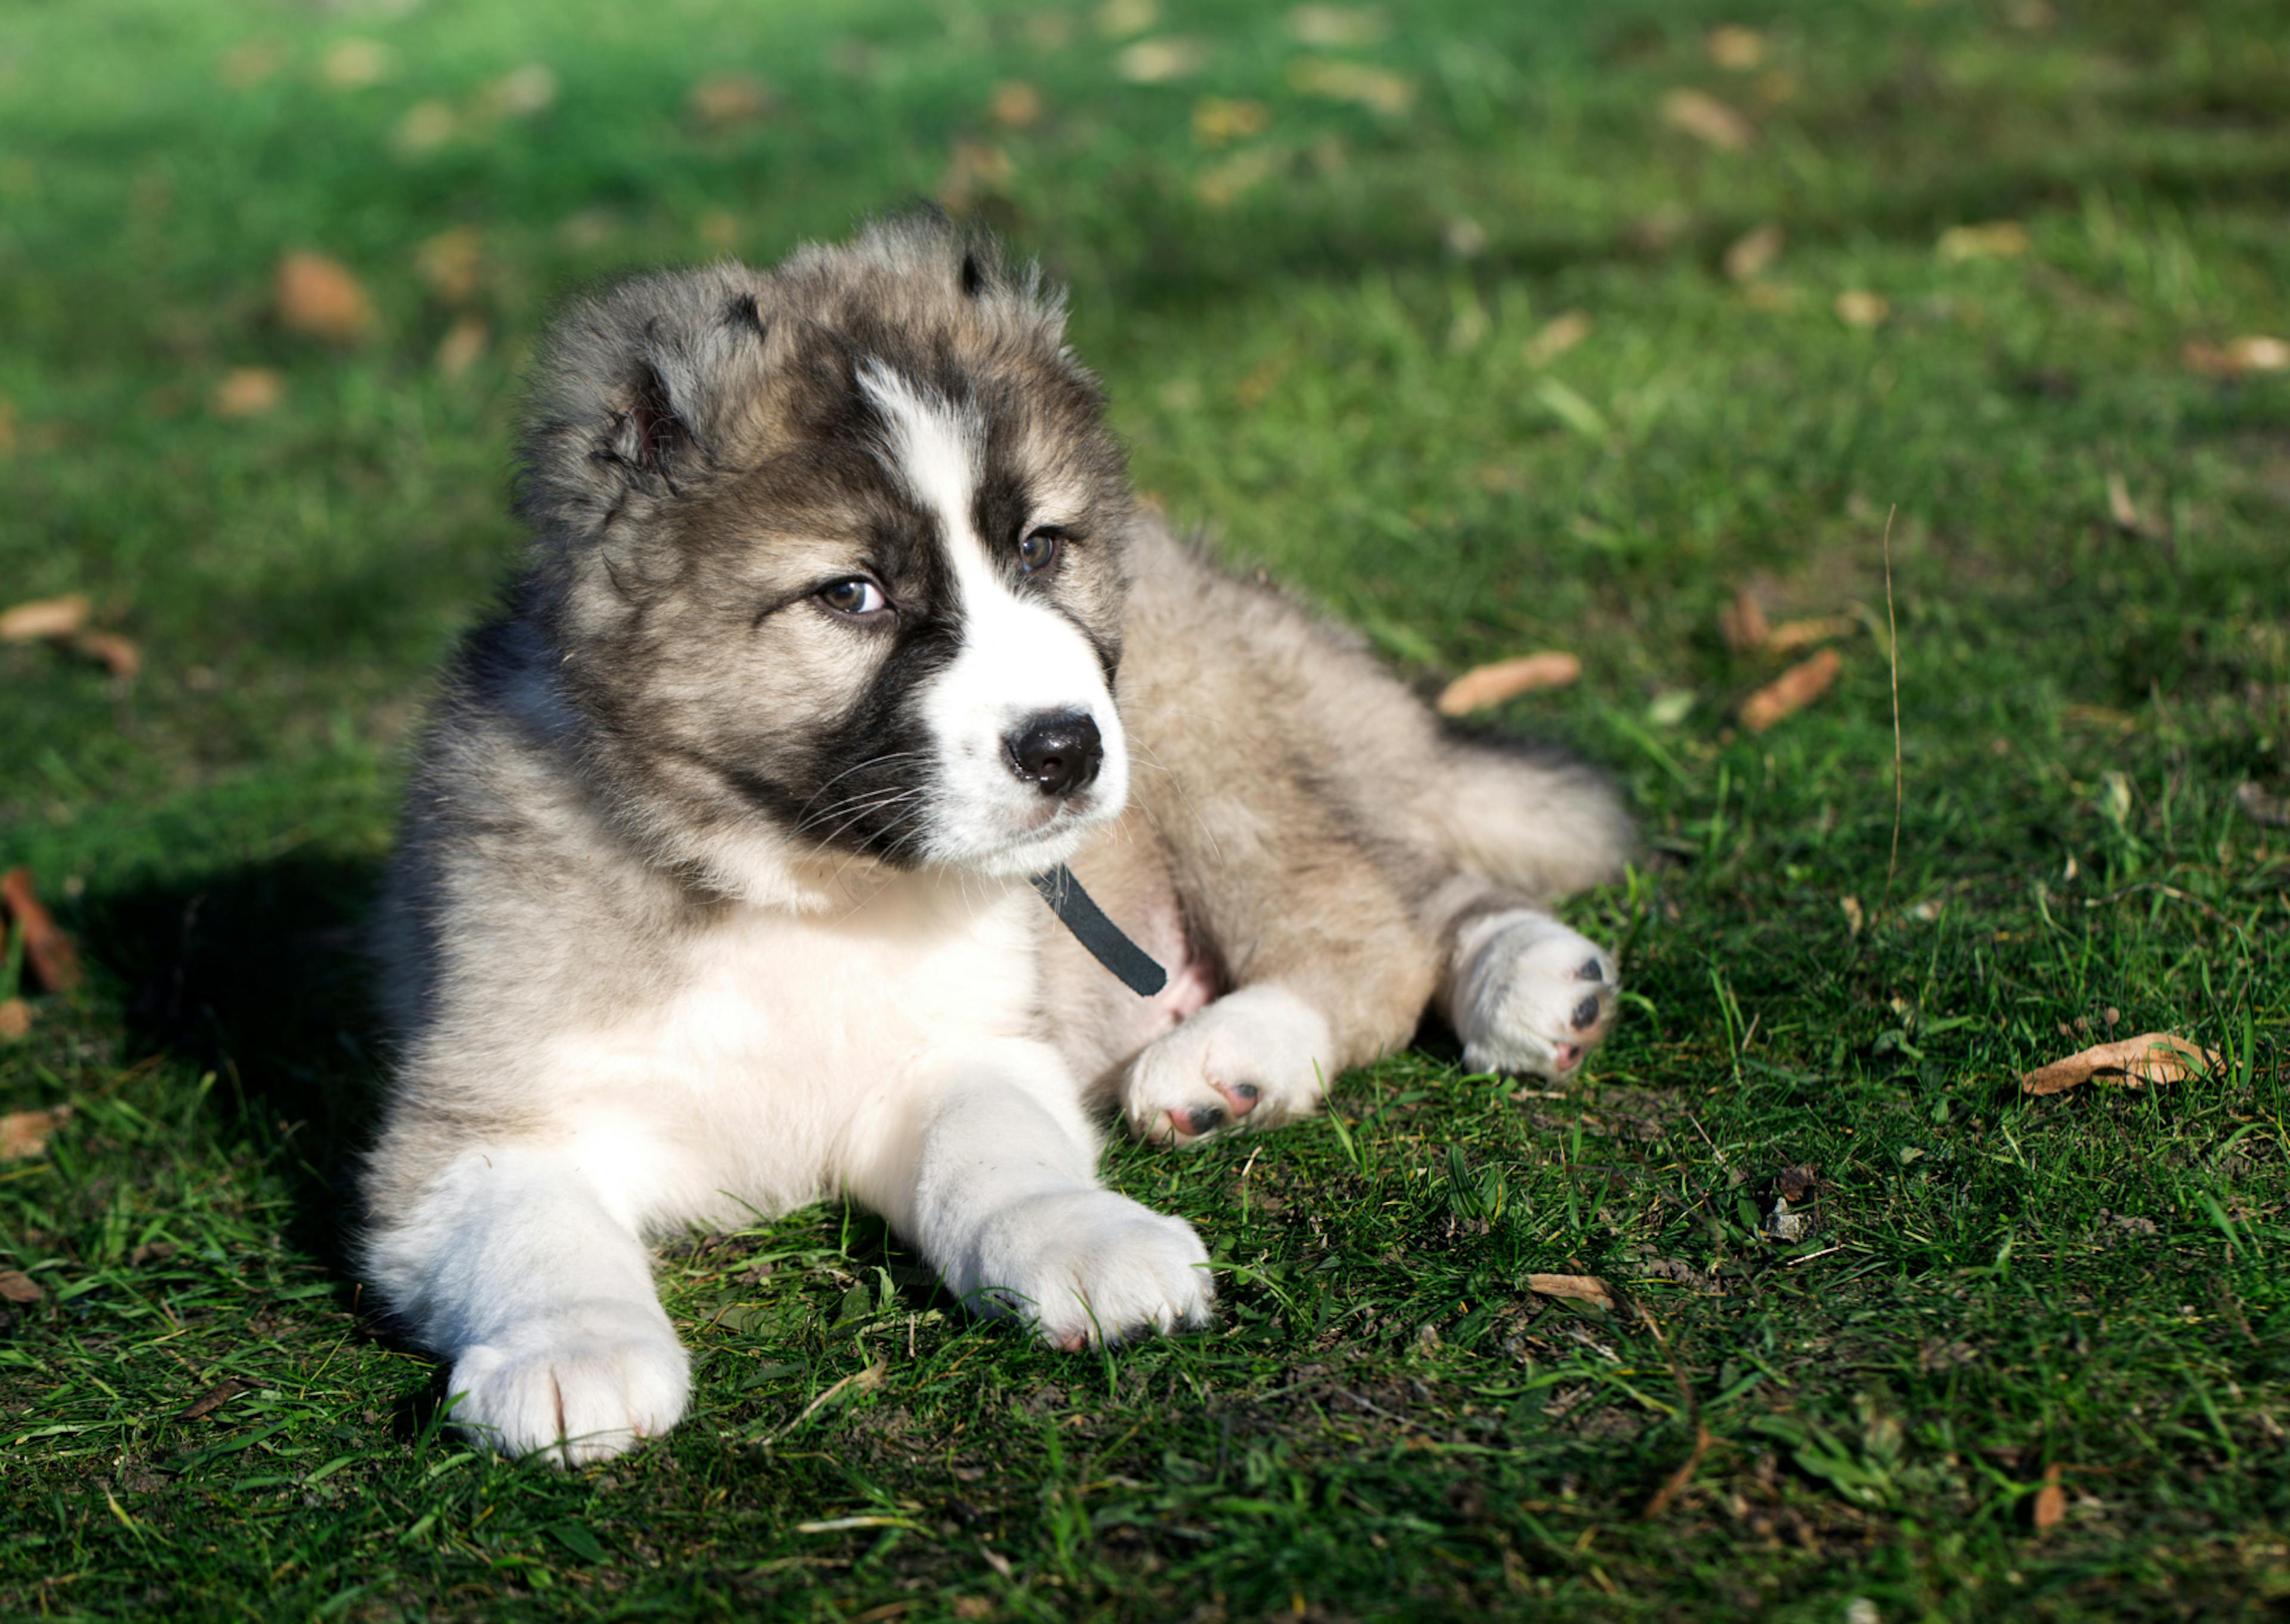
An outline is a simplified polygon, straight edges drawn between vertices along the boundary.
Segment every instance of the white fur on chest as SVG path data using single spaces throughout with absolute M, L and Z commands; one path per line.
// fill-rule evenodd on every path
M 781 1212 L 823 1196 L 842 1135 L 863 1103 L 912 1088 L 936 1055 L 1028 1033 L 1034 1020 L 1040 903 L 1029 888 L 905 877 L 841 914 L 798 914 L 741 904 L 682 944 L 659 992 L 607 1026 L 565 1032 L 549 1042 L 548 1112 L 623 1221 L 645 1228 Z

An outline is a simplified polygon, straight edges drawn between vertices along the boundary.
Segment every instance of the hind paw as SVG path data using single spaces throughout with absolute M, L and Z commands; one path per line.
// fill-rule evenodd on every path
M 1548 916 L 1521 910 L 1473 922 L 1459 934 L 1454 1019 L 1469 1068 L 1563 1079 L 1571 1077 L 1611 1028 L 1620 988 L 1613 955 Z
M 1310 1113 L 1320 1103 L 1330 1034 L 1326 1020 L 1295 995 L 1274 985 L 1260 985 L 1241 989 L 1213 1003 L 1146 1048 L 1133 1063 L 1124 1091 L 1125 1113 L 1133 1131 L 1147 1140 L 1185 1144 L 1230 1128 L 1265 1126 Z

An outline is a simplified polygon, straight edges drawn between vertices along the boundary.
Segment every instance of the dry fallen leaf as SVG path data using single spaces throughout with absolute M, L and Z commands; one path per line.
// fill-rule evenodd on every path
M 1115 65 L 1117 75 L 1126 82 L 1140 84 L 1163 83 L 1194 75 L 1206 63 L 1206 51 L 1196 41 L 1175 38 L 1142 40 L 1124 48 L 1117 56 Z
M 2212 1068 L 2222 1064 L 2219 1054 L 2172 1034 L 2152 1032 L 2123 1040 L 2095 1045 L 2023 1075 L 2021 1083 L 2023 1094 L 2051 1095 L 2099 1078 L 2120 1082 L 2130 1087 L 2182 1080 L 2201 1068 Z
M 180 1420 L 192 1420 L 200 1419 L 211 1413 L 230 1399 L 251 1389 L 250 1384 L 231 1377 L 210 1388 L 195 1397 L 175 1418 Z
M 1849 934 L 1856 939 L 1865 925 L 1865 911 L 1857 896 L 1847 895 L 1840 899 L 1839 907 L 1847 922 Z
M 1874 327 L 1885 321 L 1891 311 L 1889 301 L 1881 295 L 1862 290 L 1848 290 L 1838 293 L 1833 306 L 1838 318 L 1848 325 L 1859 327 Z
M 1295 5 L 1287 15 L 1290 33 L 1302 44 L 1321 48 L 1347 48 L 1374 44 L 1388 36 L 1391 27 L 1389 19 L 1380 8 L 1322 4 Z
M 435 356 L 435 364 L 440 375 L 449 380 L 460 377 L 484 355 L 489 340 L 487 324 L 476 316 L 466 315 L 456 320 L 441 340 Z
M 1281 172 L 1290 160 L 1287 152 L 1274 148 L 1259 148 L 1240 152 L 1199 174 L 1194 180 L 1194 193 L 1205 204 L 1217 208 L 1228 207 L 1240 197 Z
M 1584 311 L 1571 310 L 1556 316 L 1529 339 L 1524 348 L 1525 358 L 1531 366 L 1541 366 L 1580 344 L 1592 331 L 1592 320 Z
M 40 1154 L 52 1132 L 71 1117 L 72 1108 L 66 1104 L 46 1109 L 15 1112 L 0 1117 L 0 1161 L 28 1158 Z M 22 1005 L 22 1000 L 9 1000 L 9 1004 Z
M 14 642 L 68 636 L 84 627 L 90 611 L 90 601 L 84 595 L 72 594 L 50 599 L 24 602 L 0 612 L 0 641 Z
M 395 55 L 385 46 L 371 39 L 353 38 L 341 41 L 327 51 L 321 61 L 321 76 L 328 85 L 338 90 L 354 90 L 372 86 L 388 77 L 395 68 Z
M 1736 282 L 1747 282 L 1764 273 L 1778 258 L 1786 242 L 1784 230 L 1778 223 L 1767 222 L 1753 228 L 1729 246 L 1723 256 L 1722 268 L 1728 277 Z
M 2031 1520 L 2034 1530 L 2040 1534 L 2057 1525 L 2064 1518 L 2066 1504 L 2062 1480 L 2062 1468 L 2056 1462 L 2046 1467 L 2041 1486 L 2034 1498 L 2031 1511 Z
M 1203 147 L 1214 147 L 1261 134 L 1269 126 L 1269 111 L 1264 102 L 1250 100 L 1234 100 L 1218 97 L 1205 97 L 1197 103 L 1191 116 L 1191 130 L 1197 142 Z
M 2290 798 L 2270 794 L 2254 782 L 2245 782 L 2238 787 L 2235 796 L 2237 805 L 2243 814 L 2256 822 L 2270 827 L 2290 827 Z
M 476 292 L 484 269 L 483 235 L 473 226 L 460 226 L 433 235 L 416 248 L 413 262 L 415 273 L 430 292 L 445 303 L 456 305 L 468 302 Z
M 1605 1283 L 1597 1276 L 1548 1274 L 1529 1274 L 1526 1283 L 1528 1289 L 1538 1295 L 1584 1301 L 1611 1310 L 1616 1306 Z
M 1772 636 L 1766 614 L 1758 597 L 1750 587 L 1743 586 L 1719 612 L 1720 635 L 1729 649 L 1738 653 L 1764 648 Z
M 275 408 L 285 396 L 285 381 L 276 371 L 260 368 L 237 368 L 226 374 L 216 385 L 209 398 L 210 410 L 217 416 L 228 419 L 239 419 L 260 415 Z
M 1013 80 L 997 84 L 989 103 L 989 116 L 998 124 L 1009 128 L 1026 128 L 1038 122 L 1045 109 L 1044 100 L 1038 91 L 1029 84 Z
M 41 987 L 52 993 L 66 992 L 77 985 L 81 973 L 74 945 L 38 899 L 30 871 L 20 866 L 0 876 L 0 915 L 12 919 L 24 935 L 26 962 Z
M 20 996 L 0 1001 L 0 1041 L 18 1041 L 28 1036 L 30 1030 L 33 1018 L 31 1005 Z M 7 1119 L 0 1119 L 0 1139 L 4 1139 Z M 0 1156 L 5 1156 L 4 1148 L 0 1148 Z
M 1160 13 L 1157 0 L 1106 0 L 1097 10 L 1096 21 L 1101 33 L 1109 38 L 1122 38 L 1141 33 L 1157 23 Z
M 1660 107 L 1664 124 L 1721 150 L 1738 151 L 1747 148 L 1754 138 L 1754 129 L 1742 114 L 1709 93 L 1691 89 L 1677 89 L 1666 93 Z
M 131 679 L 140 674 L 142 663 L 140 649 L 132 641 L 116 633 L 89 631 L 74 637 L 71 645 L 76 652 L 100 663 L 115 677 Z
M 1738 71 L 1752 68 L 1761 64 L 1766 53 L 1766 43 L 1763 36 L 1756 30 L 1736 25 L 1723 25 L 1711 29 L 1705 37 L 1705 48 L 1711 61 L 1720 67 Z
M 2015 257 L 2027 252 L 2031 241 L 2024 225 L 2012 220 L 1952 228 L 1942 232 L 1936 243 L 1937 256 L 1946 264 L 1975 259 Z
M 1811 703 L 1832 685 L 1841 666 L 1840 657 L 1834 649 L 1823 649 L 1806 660 L 1789 668 L 1776 679 L 1751 694 L 1742 704 L 1740 713 L 1742 724 L 1754 732 L 1762 732 Z
M 1765 645 L 1773 652 L 1788 652 L 1819 643 L 1851 636 L 1859 629 L 1860 623 L 1851 616 L 1834 615 L 1796 619 L 1773 628 Z
M 1437 699 L 1437 709 L 1444 716 L 1457 716 L 1496 705 L 1531 691 L 1567 685 L 1580 678 L 1581 660 L 1570 652 L 1549 651 L 1485 665 L 1467 672 L 1452 681 Z
M 41 1287 L 20 1270 L 0 1270 L 0 1299 L 20 1306 L 31 1304 L 41 1300 L 44 1294 Z
M 2261 335 L 2245 335 L 2220 347 L 2199 341 L 2189 342 L 2182 356 L 2191 369 L 2217 378 L 2232 379 L 2251 372 L 2269 372 L 2290 369 L 2290 341 Z
M 1338 59 L 1311 58 L 1295 61 L 1289 69 L 1289 83 L 1299 92 L 1332 100 L 1358 103 L 1387 115 L 1404 114 L 1413 103 L 1417 90 L 1412 79 L 1389 70 Z
M 418 102 L 405 111 L 392 130 L 390 143 L 394 150 L 403 158 L 419 158 L 444 146 L 455 136 L 459 122 L 451 106 L 442 100 L 432 99 Z
M 488 116 L 529 116 L 546 109 L 555 100 L 558 84 L 554 72 L 543 64 L 526 62 L 486 86 L 478 97 L 478 111 Z
M 998 193 L 1007 187 L 1014 173 L 1014 165 L 1005 149 L 984 142 L 963 141 L 956 144 L 939 187 L 938 199 L 951 213 L 965 213 L 980 196 Z
M 275 300 L 279 319 L 288 329 L 332 342 L 349 343 L 365 337 L 374 324 L 374 309 L 365 289 L 345 266 L 332 258 L 308 251 L 286 253 L 278 263 L 275 277 Z
M 724 131 L 756 123 L 768 115 L 774 103 L 770 87 L 751 75 L 722 75 L 703 78 L 693 84 L 687 98 L 687 106 L 694 121 L 710 131 Z

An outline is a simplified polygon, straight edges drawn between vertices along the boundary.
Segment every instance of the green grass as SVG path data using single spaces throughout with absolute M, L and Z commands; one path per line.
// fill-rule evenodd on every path
M 95 971 L 0 1053 L 0 1108 L 76 1107 L 44 1156 L 0 1167 L 0 1257 L 46 1292 L 0 1317 L 0 1615 L 185 1619 L 901 1618 L 2259 1619 L 2290 1605 L 2290 1295 L 2284 1278 L 2290 837 L 2237 812 L 2235 785 L 2290 778 L 2290 372 L 2208 375 L 2184 348 L 2290 329 L 2290 9 L 2279 4 L 1515 4 L 1412 0 L 1381 44 L 1301 46 L 1281 6 L 1170 0 L 1147 34 L 1202 44 L 1195 77 L 1128 84 L 1094 8 L 434 0 L 420 7 L 15 0 L 0 30 L 0 602 L 82 590 L 148 660 L 132 684 L 44 644 L 0 645 L 0 859 L 30 864 Z M 1418 680 L 1541 646 L 1578 651 L 1584 678 L 1501 714 L 1612 766 L 1649 831 L 1644 870 L 1573 914 L 1624 951 L 1627 1017 L 1587 1083 L 1560 1098 L 1461 1070 L 1438 1043 L 1338 1082 L 1327 1119 L 1183 1156 L 1117 1146 L 1110 1176 L 1211 1237 L 1224 1305 L 1213 1332 L 1076 1359 L 960 1320 L 870 1220 L 831 1209 L 667 1249 L 662 1285 L 699 1364 L 691 1420 L 640 1456 L 571 1475 L 473 1455 L 437 1430 L 438 1372 L 377 1332 L 340 1258 L 344 1162 L 379 1068 L 348 943 L 387 844 L 406 742 L 436 660 L 501 578 L 516 538 L 503 509 L 516 380 L 551 299 L 588 277 L 730 250 L 759 259 L 939 185 L 959 143 L 997 148 L 968 204 L 1073 284 L 1076 340 L 1105 374 L 1142 487 L 1364 629 Z M 1763 736 L 1732 717 L 1781 660 L 1728 652 L 1716 614 L 1745 581 L 1789 615 L 1854 616 L 1836 690 Z M 2104 1033 L 2110 1015 L 2220 1049 L 2213 1076 L 2026 1101 L 2017 1075 Z M 269 268 L 296 247 L 341 258 L 377 301 L 375 338 L 332 350 L 269 319 Z M 1414 87 L 1396 113 L 1297 89 L 1298 56 L 1376 61 Z M 1661 97 L 1685 85 L 1743 108 L 1757 139 L 1727 153 L 1661 125 Z M 711 132 L 685 110 L 694 79 L 732 71 L 770 83 L 766 117 Z M 1905 796 L 1896 873 L 1882 530 L 1893 510 Z M 484 258 L 464 311 L 415 274 L 420 244 L 468 226 Z M 1763 1233 L 1780 1174 L 1818 1167 L 1813 1234 L 1785 1244 Z M 249 365 L 282 373 L 285 402 L 244 420 L 209 409 L 219 380 Z M 532 60 L 556 77 L 546 109 L 484 120 L 484 87 Z M 1193 132 L 1202 97 L 1261 100 L 1265 130 L 1211 150 Z M 1598 1273 L 1626 1298 L 1614 1313 L 1530 1294 L 1529 1272 Z M 1772 219 L 1788 248 L 1753 287 L 1721 272 L 1726 244 Z M 2019 220 L 2026 253 L 1950 261 L 1942 231 Z M 381 84 L 331 88 L 324 53 L 353 36 L 390 52 Z M 1762 28 L 1767 60 L 1728 70 L 1701 44 L 1715 22 Z M 461 314 L 485 323 L 486 353 L 453 379 L 432 357 Z M 425 100 L 459 109 L 458 134 L 410 153 L 401 122 Z M 1041 120 L 1005 130 L 987 111 L 1003 80 L 1038 89 Z M 1589 336 L 1538 364 L 1531 340 L 1578 309 Z M 1845 290 L 1890 302 L 1873 329 L 1838 320 Z M 2034 1496 L 2056 1467 L 2066 1515 L 2037 1530 Z M 201 1420 L 177 1412 L 227 1378 L 246 1389 Z

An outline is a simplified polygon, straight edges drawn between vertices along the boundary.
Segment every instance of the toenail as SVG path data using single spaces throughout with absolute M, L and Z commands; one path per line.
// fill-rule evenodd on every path
M 1585 980 L 1600 980 L 1605 979 L 1605 972 L 1600 960 L 1594 957 L 1584 963 L 1576 973 L 1576 979 Z
M 1219 1107 L 1194 1107 L 1188 1113 L 1192 1132 L 1196 1135 L 1205 1134 L 1220 1125 L 1225 1118 L 1226 1113 Z
M 1565 1044 L 1557 1046 L 1555 1056 L 1556 1062 L 1561 1069 L 1570 1068 L 1579 1063 L 1582 1052 L 1580 1046 L 1573 1044 Z
M 1587 1028 L 1595 1024 L 1599 1015 L 1599 1000 L 1593 995 L 1584 998 L 1575 1008 L 1572 1016 L 1572 1024 L 1578 1028 Z
M 1237 1097 L 1253 1103 L 1260 1098 L 1261 1091 L 1257 1085 L 1244 1083 L 1233 1085 L 1229 1092 Z

